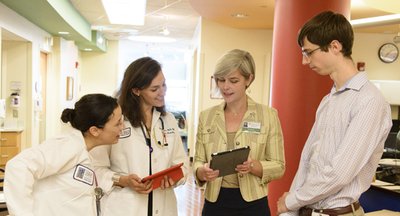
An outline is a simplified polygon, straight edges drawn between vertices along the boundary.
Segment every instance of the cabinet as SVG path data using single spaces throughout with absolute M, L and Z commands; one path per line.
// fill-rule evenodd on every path
M 21 132 L 0 132 L 0 167 L 4 167 L 7 161 L 11 159 L 13 157 L 20 152 L 21 138 Z

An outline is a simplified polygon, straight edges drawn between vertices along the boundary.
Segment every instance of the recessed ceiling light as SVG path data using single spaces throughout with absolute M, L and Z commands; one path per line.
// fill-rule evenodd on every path
M 241 13 L 234 13 L 236 14 L 232 14 L 231 16 L 237 18 L 246 18 L 249 16 L 247 14 Z
M 111 25 L 107 26 L 94 25 L 90 27 L 92 28 L 90 29 L 95 30 L 103 32 L 103 31 L 110 32 L 125 32 L 134 33 L 138 32 L 138 30 L 133 28 L 123 28 L 112 26 Z
M 117 24 L 138 25 L 144 25 L 146 6 L 146 0 L 102 0 L 102 2 L 108 18 L 111 24 Z
M 61 31 L 59 32 L 58 33 L 58 34 L 63 35 L 69 35 L 70 33 L 66 31 Z
M 92 51 L 92 49 L 90 48 L 84 48 L 84 51 Z

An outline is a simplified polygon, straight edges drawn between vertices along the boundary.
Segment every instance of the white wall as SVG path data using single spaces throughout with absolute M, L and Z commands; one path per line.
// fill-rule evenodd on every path
M 30 123 L 27 115 L 29 96 L 28 82 L 27 75 L 29 71 L 29 67 L 30 63 L 28 58 L 30 54 L 29 44 L 28 42 L 12 41 L 3 41 L 2 48 L 2 63 L 1 67 L 4 72 L 3 77 L 4 92 L 3 93 L 2 98 L 6 99 L 6 117 L 4 121 L 4 126 L 11 128 L 25 128 L 26 122 Z M 10 106 L 11 102 L 11 98 L 10 95 L 16 91 L 20 96 L 19 101 L 20 106 L 16 108 Z M 26 138 L 26 133 L 22 133 L 21 146 L 23 149 L 27 144 Z M 11 90 L 11 83 L 18 83 L 19 90 Z
M 47 72 L 47 80 L 46 85 L 47 93 L 46 97 L 47 102 L 46 107 L 46 138 L 55 136 L 61 132 L 66 128 L 69 127 L 68 124 L 64 124 L 60 119 L 62 112 L 65 108 L 73 108 L 76 101 L 80 98 L 78 92 L 79 75 L 80 71 L 75 68 L 75 64 L 79 58 L 79 52 L 77 47 L 74 42 L 65 40 L 59 37 L 54 37 L 53 42 L 53 51 L 49 57 L 50 63 L 50 67 Z M 74 83 L 73 100 L 67 100 L 66 95 L 66 91 L 67 77 L 73 77 Z
M 366 71 L 368 74 L 369 79 L 374 80 L 380 79 L 393 80 L 400 80 L 400 59 L 398 59 L 392 63 L 384 63 L 378 59 L 378 51 L 380 46 L 385 43 L 393 43 L 393 38 L 396 34 L 382 34 L 360 33 L 356 33 L 355 38 L 353 52 L 353 58 L 355 62 L 361 61 L 366 62 Z M 399 48 L 400 44 L 397 44 Z
M 249 95 L 255 100 L 261 103 L 268 104 L 269 87 L 270 61 L 272 46 L 272 30 L 249 30 L 237 29 L 225 26 L 209 20 L 203 19 L 202 22 L 200 55 L 201 67 L 199 71 L 200 79 L 199 109 L 202 110 L 222 102 L 222 99 L 218 100 L 210 98 L 210 77 L 213 75 L 216 62 L 224 53 L 232 49 L 242 49 L 248 51 L 254 58 L 256 66 L 256 78 L 248 90 Z
M 25 59 L 27 73 L 23 74 L 26 79 L 25 87 L 26 101 L 26 107 L 20 111 L 26 113 L 24 125 L 25 125 L 25 129 L 22 135 L 22 142 L 23 146 L 30 146 L 38 143 L 38 121 L 35 117 L 33 108 L 34 88 L 33 84 L 37 79 L 39 75 L 40 65 L 39 66 L 40 58 L 40 50 L 48 52 L 51 50 L 48 42 L 51 35 L 41 29 L 30 22 L 1 3 L 0 4 L 0 28 L 8 31 L 18 36 L 27 42 L 26 55 L 23 55 Z M 2 82 L 0 97 L 6 97 L 4 90 L 9 88 L 4 83 L 3 79 Z M 2 62 L 2 66 L 10 68 L 10 66 L 4 65 L 8 63 Z M 2 74 L 8 71 L 1 71 Z
M 356 33 L 355 38 L 353 52 L 353 58 L 356 63 L 361 61 L 366 63 L 366 71 L 370 80 L 400 80 L 400 59 L 398 58 L 395 62 L 391 63 L 385 63 L 379 60 L 378 53 L 379 48 L 382 44 L 387 43 L 393 43 L 393 39 L 396 34 L 383 34 L 361 33 Z M 399 113 L 399 106 L 394 105 L 391 106 L 393 119 L 398 119 Z M 400 98 L 400 94 L 397 93 L 396 96 Z M 400 47 L 400 44 L 395 44 L 399 47 Z
M 21 104 L 20 113 L 26 113 L 24 125 L 25 129 L 23 133 L 23 148 L 33 146 L 39 144 L 39 122 L 38 113 L 34 110 L 33 99 L 36 98 L 35 83 L 40 81 L 40 53 L 44 52 L 48 53 L 47 85 L 46 87 L 47 91 L 46 136 L 49 137 L 53 136 L 61 131 L 64 126 L 60 119 L 61 113 L 64 108 L 72 107 L 78 97 L 76 94 L 71 102 L 66 100 L 66 76 L 73 76 L 78 83 L 79 74 L 75 69 L 75 62 L 78 61 L 78 51 L 77 46 L 73 42 L 52 36 L 23 17 L 11 10 L 0 2 L 0 28 L 4 29 L 22 38 L 25 42 L 15 42 L 3 41 L 3 44 L 11 44 L 12 49 L 7 49 L 7 53 L 0 53 L 4 57 L 13 61 L 2 62 L 2 67 L 7 69 L 2 71 L 2 75 L 9 77 L 8 80 L 12 79 L 19 74 L 18 79 L 24 79 L 24 87 L 21 97 L 25 99 L 23 107 Z M 3 91 L 10 88 L 6 86 L 2 86 L 2 97 L 7 96 L 11 92 Z M 23 44 L 25 45 L 17 50 L 15 44 Z M 77 92 L 77 85 L 75 85 L 75 95 Z M 9 85 L 2 80 L 5 85 Z
M 119 70 L 120 71 L 118 62 L 119 56 L 119 46 L 117 41 L 109 41 L 108 44 L 107 52 L 103 53 L 99 52 L 81 52 L 81 59 L 80 66 L 79 70 L 81 74 L 80 84 L 79 97 L 89 93 L 103 93 L 109 95 L 113 95 L 119 86 L 118 79 Z

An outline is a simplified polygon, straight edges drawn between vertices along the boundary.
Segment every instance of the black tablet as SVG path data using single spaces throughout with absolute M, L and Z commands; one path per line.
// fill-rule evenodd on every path
M 250 146 L 246 146 L 244 147 L 221 152 L 214 153 L 212 154 L 212 158 L 210 162 L 210 168 L 214 170 L 219 170 L 219 177 L 236 173 L 235 169 L 237 165 L 241 164 L 247 160 L 250 150 Z

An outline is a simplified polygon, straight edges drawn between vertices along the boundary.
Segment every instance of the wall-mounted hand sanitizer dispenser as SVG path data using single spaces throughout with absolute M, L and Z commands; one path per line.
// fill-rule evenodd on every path
M 10 99 L 10 107 L 13 108 L 19 108 L 20 106 L 20 97 L 18 93 L 16 92 L 15 92 L 11 94 Z

